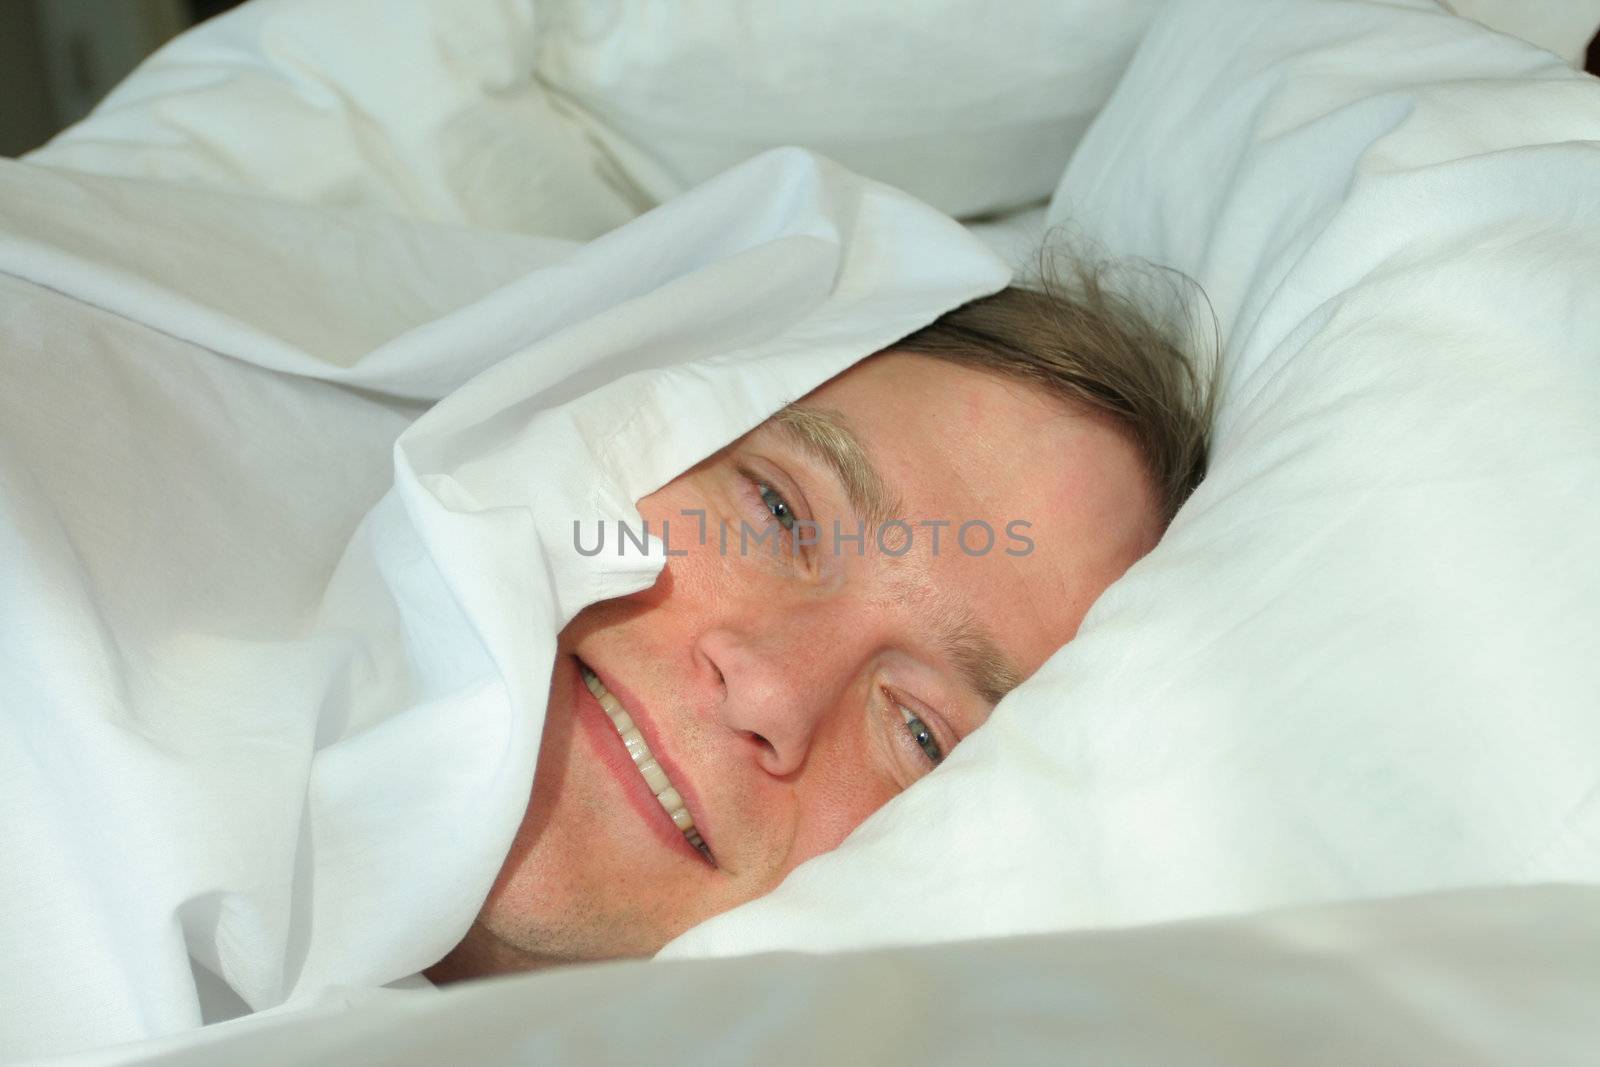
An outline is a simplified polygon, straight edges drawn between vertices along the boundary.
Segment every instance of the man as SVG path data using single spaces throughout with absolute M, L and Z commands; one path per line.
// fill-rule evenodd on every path
M 651 954 L 693 924 L 770 891 L 797 865 L 836 846 L 872 812 L 935 767 L 1014 688 L 1072 636 L 1097 596 L 1152 547 L 1203 472 L 1210 399 L 1193 366 L 1150 324 L 1087 277 L 1077 297 L 1012 288 L 968 304 L 845 372 L 637 503 L 647 525 L 668 535 L 669 558 L 653 588 L 588 606 L 561 632 L 533 793 L 519 832 L 485 905 L 462 943 L 426 973 L 437 982 L 566 962 Z

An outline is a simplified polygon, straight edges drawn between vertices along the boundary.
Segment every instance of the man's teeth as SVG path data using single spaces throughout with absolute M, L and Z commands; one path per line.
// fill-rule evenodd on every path
M 708 859 L 712 860 L 710 851 L 697 829 L 680 795 L 654 757 L 642 735 L 627 712 L 587 666 L 580 663 L 581 672 L 586 685 L 609 717 L 650 790 L 677 827 L 683 832 L 689 843 Z

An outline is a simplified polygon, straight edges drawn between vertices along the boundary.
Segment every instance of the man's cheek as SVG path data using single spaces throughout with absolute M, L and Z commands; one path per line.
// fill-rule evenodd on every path
M 713 492 L 714 486 L 698 481 L 680 486 L 671 484 L 640 502 L 639 508 L 652 534 L 663 539 L 667 566 L 681 574 L 717 571 L 727 572 L 738 563 L 741 516 L 734 494 Z

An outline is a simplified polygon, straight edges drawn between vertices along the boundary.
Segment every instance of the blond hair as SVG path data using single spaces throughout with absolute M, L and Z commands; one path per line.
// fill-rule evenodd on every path
M 954 309 L 890 347 L 987 370 L 1043 388 L 1077 410 L 1085 407 L 1111 416 L 1137 447 L 1157 488 L 1163 530 L 1205 475 L 1216 391 L 1214 373 L 1204 371 L 1175 336 L 1170 313 L 1154 306 L 1147 289 L 1143 297 L 1117 291 L 1109 282 L 1109 266 L 1080 259 L 1070 260 L 1071 282 L 1061 280 L 1065 272 L 1042 257 L 1036 281 L 1007 288 Z

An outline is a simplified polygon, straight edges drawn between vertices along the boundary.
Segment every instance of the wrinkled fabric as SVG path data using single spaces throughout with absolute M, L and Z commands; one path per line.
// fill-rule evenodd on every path
M 1002 19 L 976 0 L 926 0 L 888 7 L 838 0 L 773 5 L 703 0 L 688 10 L 648 2 L 566 0 L 254 0 L 171 41 L 99 105 L 90 120 L 64 132 L 29 158 L 53 167 L 263 193 L 297 202 L 360 206 L 421 218 L 573 239 L 589 240 L 766 149 L 800 144 L 962 218 L 1045 201 L 1090 120 L 1106 99 L 1161 0 L 1011 0 Z
M 587 603 L 651 586 L 663 562 L 658 539 L 648 552 L 575 552 L 574 527 L 641 523 L 632 503 L 858 359 L 1007 280 L 1007 270 L 977 241 L 940 213 L 801 151 L 769 153 L 590 245 L 518 238 L 126 180 L 0 163 L 0 292 L 7 387 L 0 401 L 0 773 L 6 859 L 0 866 L 0 1050 L 13 1057 L 166 1034 L 203 1022 L 198 985 L 222 984 L 254 1011 L 337 984 L 383 985 L 432 964 L 461 938 L 501 866 L 530 794 L 558 629 Z
M 259 2 L 174 46 L 38 161 L 100 178 L 0 164 L 0 304 L 8 387 L 0 397 L 0 755 L 3 1052 L 77 1047 L 194 1026 L 213 970 L 253 1008 L 391 980 L 439 954 L 464 927 L 527 794 L 542 635 L 588 600 L 643 587 L 659 562 L 636 557 L 539 571 L 567 516 L 632 518 L 631 501 L 881 341 L 1003 281 L 999 267 L 923 210 L 820 165 L 775 156 L 586 247 L 650 202 L 605 137 L 649 160 L 673 128 L 655 116 L 590 137 L 584 111 L 544 106 L 528 78 L 517 5 L 454 5 L 458 18 L 420 22 L 388 4 L 395 46 L 347 64 L 350 36 L 306 34 L 295 18 L 347 19 L 356 6 Z M 666 956 L 829 950 L 1105 926 L 1459 886 L 1596 877 L 1600 675 L 1595 330 L 1596 86 L 1543 53 L 1411 1 L 1214 2 L 1167 5 L 1060 183 L 1049 217 L 1109 250 L 1175 266 L 1202 282 L 1222 328 L 1222 399 L 1212 473 L 1158 549 L 1101 598 L 1078 636 L 929 777 L 767 897 L 685 934 Z M 387 93 L 378 55 L 405 56 L 419 99 Z M 691 182 L 716 154 L 690 142 L 660 188 Z M 1573 977 L 1546 954 L 1516 972 L 1521 988 Z M 1444 1005 L 1452 1027 L 1501 1019 L 1467 999 Z M 603 62 L 586 88 L 606 103 Z

